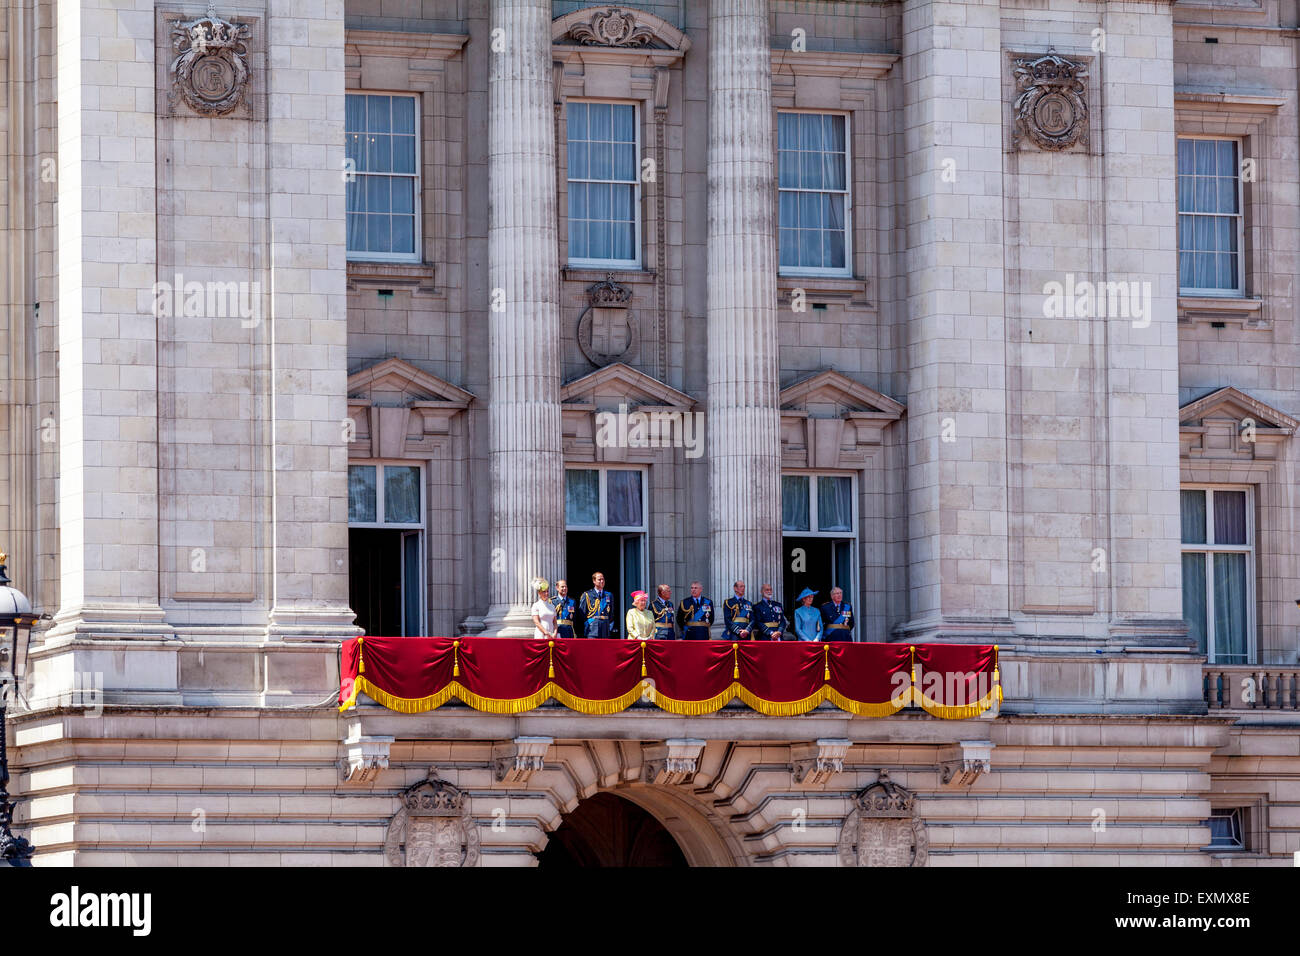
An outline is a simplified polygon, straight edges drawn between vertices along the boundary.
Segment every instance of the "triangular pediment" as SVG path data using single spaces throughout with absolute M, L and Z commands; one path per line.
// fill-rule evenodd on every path
M 652 406 L 685 409 L 695 407 L 696 401 L 691 396 L 623 363 L 614 363 L 569 382 L 561 388 L 561 401 L 565 403 L 590 405 L 603 407 L 622 403 L 630 406 Z
M 814 408 L 834 407 L 836 416 L 856 412 L 885 417 L 895 420 L 903 415 L 905 406 L 891 398 L 832 369 L 828 369 L 791 384 L 780 391 L 780 407 L 786 411 L 808 411 Z
M 1229 385 L 1180 407 L 1180 426 L 1198 426 L 1208 419 L 1241 421 L 1248 418 L 1254 420 L 1257 426 L 1276 429 L 1288 435 L 1293 434 L 1300 422 L 1281 411 L 1253 398 Z
M 404 406 L 419 402 L 448 403 L 464 407 L 474 400 L 473 394 L 397 358 L 389 358 L 348 376 L 347 393 L 350 399 L 368 400 L 371 404 Z

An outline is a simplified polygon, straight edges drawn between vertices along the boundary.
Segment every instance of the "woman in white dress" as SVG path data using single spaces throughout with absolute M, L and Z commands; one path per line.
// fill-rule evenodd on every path
M 537 593 L 538 599 L 531 609 L 532 618 L 535 628 L 534 638 L 541 640 L 550 640 L 555 638 L 557 629 L 555 621 L 556 615 L 555 606 L 549 602 L 549 584 L 545 579 L 535 578 L 531 584 Z

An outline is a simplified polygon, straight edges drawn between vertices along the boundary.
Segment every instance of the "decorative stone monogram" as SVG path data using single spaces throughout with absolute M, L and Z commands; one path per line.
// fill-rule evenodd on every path
M 582 44 L 627 47 L 652 45 L 655 33 L 648 27 L 637 24 L 633 11 L 612 7 L 594 15 L 590 21 L 578 23 L 569 29 L 569 37 Z
M 923 867 L 928 859 L 928 835 L 924 823 L 916 814 L 914 794 L 889 780 L 887 771 L 881 769 L 877 781 L 855 796 L 855 807 L 844 820 L 839 843 L 839 857 L 842 866 L 871 867 Z
M 1022 146 L 1025 137 L 1043 150 L 1058 151 L 1088 144 L 1088 108 L 1084 95 L 1087 76 L 1087 63 L 1069 59 L 1050 51 L 1045 55 L 1035 58 L 1016 58 L 1013 62 L 1013 74 L 1018 95 L 1014 102 L 1017 146 Z
M 470 815 L 462 793 L 458 788 L 438 778 L 435 771 L 431 769 L 427 780 L 406 790 L 402 797 L 403 806 L 391 820 L 387 832 L 384 850 L 386 864 L 397 867 L 472 867 L 479 863 L 479 840 L 477 828 Z
M 242 101 L 249 80 L 248 47 L 251 31 L 247 24 L 226 21 L 215 14 L 213 7 L 209 6 L 207 15 L 192 21 L 172 21 L 172 47 L 177 55 L 171 63 L 169 73 L 173 88 L 195 112 L 209 116 L 224 115 L 236 109 Z
M 631 290 L 615 281 L 612 274 L 607 274 L 607 279 L 588 287 L 589 305 L 579 319 L 577 336 L 580 349 L 590 362 L 598 367 L 629 359 L 633 354 L 636 344 L 636 332 L 629 307 L 632 297 Z

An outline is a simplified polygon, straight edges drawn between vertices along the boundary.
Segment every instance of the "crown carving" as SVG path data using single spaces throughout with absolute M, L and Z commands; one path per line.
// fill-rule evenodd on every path
M 905 788 L 891 781 L 887 771 L 881 769 L 877 781 L 857 794 L 854 799 L 857 808 L 862 816 L 877 818 L 909 818 L 913 816 L 915 801 L 915 795 Z
M 411 816 L 460 816 L 463 805 L 463 793 L 453 785 L 434 776 L 403 792 L 403 805 Z
M 612 273 L 607 275 L 606 279 L 591 286 L 587 289 L 591 305 L 598 308 L 602 307 L 611 308 L 626 307 L 632 299 L 632 290 L 615 281 Z

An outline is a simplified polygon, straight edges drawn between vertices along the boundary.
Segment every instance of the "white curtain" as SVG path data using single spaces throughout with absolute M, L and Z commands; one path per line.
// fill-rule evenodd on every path
M 1217 663 L 1247 663 L 1246 555 L 1242 553 L 1214 553 L 1215 659 Z

